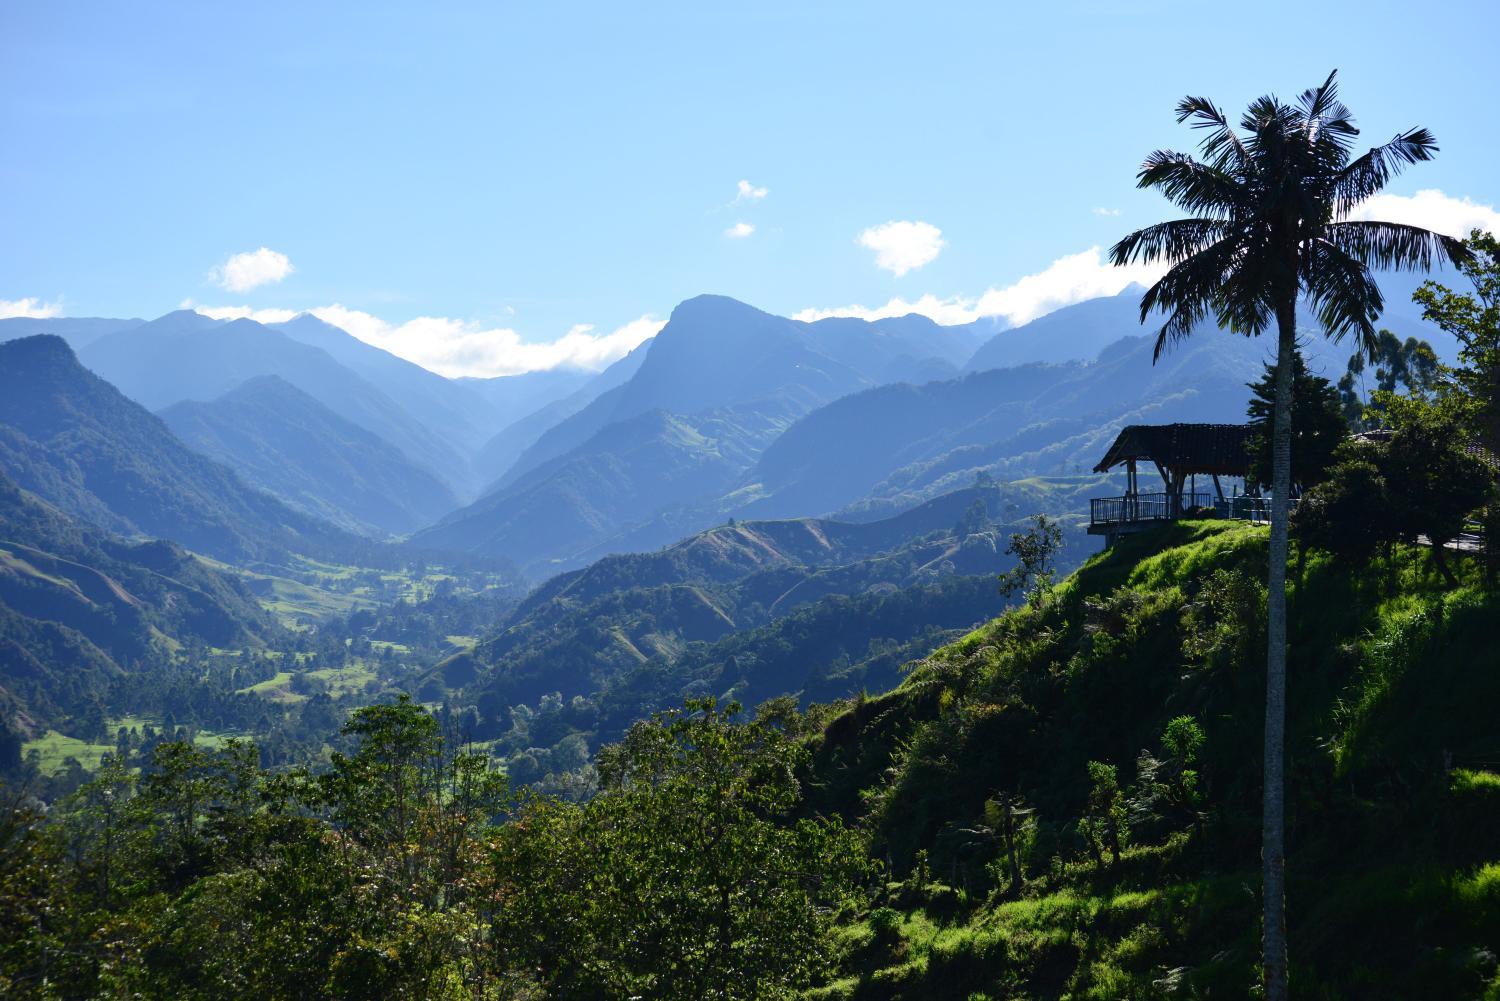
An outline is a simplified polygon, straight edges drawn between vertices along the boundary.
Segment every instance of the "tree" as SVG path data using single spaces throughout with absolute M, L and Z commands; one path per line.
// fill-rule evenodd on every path
M 1118 864 L 1128 833 L 1128 818 L 1125 798 L 1118 781 L 1116 766 L 1090 760 L 1086 765 L 1090 783 L 1084 816 L 1079 820 L 1079 829 L 1095 862 L 1102 864 L 1102 850 L 1108 847 L 1113 864 Z
M 1057 521 L 1041 513 L 1032 518 L 1033 525 L 1025 531 L 1011 534 L 1006 553 L 1017 557 L 1018 565 L 1001 576 L 1001 591 L 1007 596 L 1019 593 L 1025 594 L 1032 607 L 1039 607 L 1051 590 L 1055 558 L 1062 545 L 1062 530 Z
M 1448 385 L 1460 399 L 1459 424 L 1488 454 L 1494 476 L 1500 477 L 1500 435 L 1500 238 L 1475 229 L 1465 244 L 1473 256 L 1458 266 L 1475 288 L 1472 294 L 1453 291 L 1431 280 L 1415 293 L 1414 300 L 1423 306 L 1423 316 L 1460 341 L 1459 364 L 1452 372 Z M 1486 510 L 1487 564 L 1492 575 L 1500 559 L 1500 547 L 1494 540 L 1500 539 L 1500 506 L 1492 502 Z
M 792 819 L 801 794 L 796 774 L 809 752 L 765 717 L 739 723 L 739 705 L 707 698 L 633 726 L 622 743 L 600 753 L 601 794 L 581 807 L 539 800 L 498 834 L 495 862 L 509 884 L 501 890 L 507 904 L 495 915 L 495 946 L 508 951 L 501 966 L 533 968 L 559 997 L 642 996 L 669 999 L 781 997 L 807 986 L 826 958 L 822 948 L 832 906 L 839 904 L 868 869 L 860 840 L 835 820 Z
M 1143 750 L 1137 759 L 1138 780 L 1136 793 L 1131 804 L 1133 819 L 1136 823 L 1155 821 L 1164 811 L 1191 821 L 1198 836 L 1202 838 L 1202 797 L 1196 765 L 1199 750 L 1207 738 L 1195 717 L 1182 715 L 1169 720 L 1160 738 L 1161 758 Z
M 1376 444 L 1350 443 L 1339 450 L 1326 478 L 1303 496 L 1293 518 L 1293 528 L 1303 549 L 1312 546 L 1329 551 L 1338 559 L 1356 567 L 1363 566 L 1383 543 L 1390 541 L 1394 535 L 1390 501 L 1385 480 L 1377 464 L 1381 450 Z
M 1292 482 L 1299 493 L 1322 481 L 1336 449 L 1346 438 L 1348 429 L 1337 391 L 1329 381 L 1308 371 L 1300 352 L 1294 350 L 1292 404 Z M 1247 447 L 1251 455 L 1248 481 L 1270 487 L 1273 478 L 1274 454 L 1271 430 L 1274 412 L 1275 370 L 1268 364 L 1262 378 L 1249 386 L 1252 395 L 1247 409 L 1251 431 Z
M 1278 338 L 1272 430 L 1273 454 L 1263 812 L 1263 984 L 1267 1001 L 1286 1001 L 1288 987 L 1285 924 L 1284 822 L 1287 500 L 1291 484 L 1292 363 L 1299 296 L 1305 296 L 1328 335 L 1337 338 L 1353 333 L 1368 350 L 1384 300 L 1369 267 L 1427 269 L 1439 258 L 1465 263 L 1472 255 L 1460 242 L 1409 225 L 1348 219 L 1349 213 L 1407 165 L 1431 159 L 1438 149 L 1433 135 L 1424 128 L 1411 129 L 1353 159 L 1350 152 L 1357 132 L 1351 112 L 1338 99 L 1334 73 L 1291 105 L 1269 95 L 1252 102 L 1236 131 L 1223 112 L 1205 97 L 1186 97 L 1177 106 L 1177 118 L 1201 131 L 1203 160 L 1165 149 L 1148 155 L 1137 177 L 1140 188 L 1156 188 L 1189 215 L 1133 232 L 1111 248 L 1112 263 L 1165 262 L 1169 270 L 1141 298 L 1141 321 L 1160 309 L 1167 316 L 1155 343 L 1157 358 L 1171 344 L 1189 336 L 1210 315 L 1232 332 L 1255 337 L 1275 326 Z
M 1436 386 L 1440 377 L 1441 367 L 1434 350 L 1428 342 L 1409 336 L 1404 343 L 1387 329 L 1378 331 L 1376 342 L 1368 360 L 1374 367 L 1375 392 L 1395 392 L 1398 385 L 1404 386 L 1408 394 L 1425 398 Z M 1346 421 L 1353 427 L 1379 426 L 1379 408 L 1377 403 L 1373 408 L 1376 412 L 1374 421 L 1366 414 L 1372 405 L 1365 392 L 1364 373 L 1368 364 L 1365 351 L 1356 351 L 1350 358 L 1345 373 L 1339 381 L 1337 390 Z
M 1447 563 L 1443 547 L 1461 533 L 1467 516 L 1491 499 L 1493 491 L 1492 470 L 1463 447 L 1463 438 L 1448 408 L 1428 406 L 1420 402 L 1388 397 L 1397 431 L 1391 439 L 1377 454 L 1386 485 L 1394 532 L 1402 541 L 1413 542 L 1425 536 L 1435 566 L 1451 587 L 1458 583 Z

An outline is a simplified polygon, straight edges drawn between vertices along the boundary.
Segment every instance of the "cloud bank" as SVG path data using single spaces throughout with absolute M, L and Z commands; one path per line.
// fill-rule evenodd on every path
M 928 294 L 914 300 L 893 298 L 883 306 L 872 307 L 853 305 L 828 309 L 808 308 L 794 314 L 795 319 L 809 321 L 835 316 L 879 319 L 919 313 L 945 325 L 964 324 L 985 317 L 1000 317 L 1016 326 L 1061 307 L 1088 299 L 1117 294 L 1133 283 L 1154 282 L 1166 270 L 1160 266 L 1137 265 L 1114 267 L 1107 264 L 1102 247 L 1094 246 L 1080 253 L 1059 258 L 1043 271 L 1024 277 L 1006 287 L 989 289 L 977 297 L 958 296 L 943 298 Z
M 263 285 L 281 281 L 295 270 L 287 255 L 262 247 L 256 250 L 232 255 L 222 264 L 211 269 L 208 276 L 210 282 L 232 292 L 244 292 Z
M 489 328 L 477 323 L 442 317 L 418 317 L 397 325 L 366 312 L 335 304 L 306 311 L 370 344 L 447 377 L 493 377 L 561 367 L 601 370 L 656 334 L 665 323 L 646 315 L 606 333 L 597 333 L 592 325 L 578 324 L 557 340 L 542 342 L 524 340 L 513 328 Z M 257 309 L 246 306 L 204 306 L 185 301 L 184 306 L 216 319 L 248 318 L 263 323 L 286 322 L 299 313 L 289 309 Z
M 1493 206 L 1476 203 L 1467 197 L 1452 197 L 1437 189 L 1424 189 L 1411 196 L 1379 194 L 1360 204 L 1350 215 L 1351 219 L 1381 221 L 1420 226 L 1452 237 L 1465 238 L 1474 227 L 1500 235 L 1500 213 Z
M 931 224 L 920 221 L 892 221 L 864 230 L 856 240 L 860 245 L 876 252 L 876 266 L 890 271 L 898 277 L 922 267 L 936 258 L 947 243 L 941 238 L 941 230 Z
M 45 302 L 35 297 L 27 297 L 16 300 L 0 299 L 0 319 L 9 318 L 52 318 L 62 315 L 60 302 Z

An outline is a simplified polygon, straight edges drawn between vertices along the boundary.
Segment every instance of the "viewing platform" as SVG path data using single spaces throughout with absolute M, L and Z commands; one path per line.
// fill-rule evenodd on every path
M 1089 534 L 1105 536 L 1107 546 L 1117 538 L 1196 514 L 1259 521 L 1269 518 L 1269 499 L 1225 495 L 1221 478 L 1245 478 L 1249 473 L 1248 427 L 1244 425 L 1179 423 L 1166 425 L 1129 425 L 1122 430 L 1094 471 L 1102 473 L 1123 465 L 1127 475 L 1127 490 L 1123 496 L 1091 499 Z M 1140 492 L 1138 480 L 1138 462 L 1150 461 L 1158 471 L 1164 488 L 1158 492 Z M 1196 490 L 1197 476 L 1207 476 L 1214 486 L 1212 492 Z

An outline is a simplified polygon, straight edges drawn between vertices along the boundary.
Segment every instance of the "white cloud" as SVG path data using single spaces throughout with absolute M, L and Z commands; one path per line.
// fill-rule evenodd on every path
M 892 272 L 899 277 L 936 259 L 945 243 L 938 228 L 928 223 L 919 221 L 891 221 L 862 231 L 857 240 L 859 244 L 876 252 L 876 265 Z
M 741 221 L 730 227 L 724 231 L 724 235 L 730 238 L 737 239 L 746 238 L 755 232 L 755 225 Z
M 562 367 L 600 370 L 654 336 L 665 323 L 646 315 L 607 333 L 596 333 L 592 325 L 578 324 L 555 341 L 526 341 L 511 328 L 488 328 L 477 323 L 442 317 L 419 317 L 396 325 L 369 313 L 335 304 L 306 311 L 362 340 L 443 375 L 489 377 Z M 246 306 L 207 307 L 182 304 L 214 319 L 248 318 L 263 323 L 286 322 L 298 313 L 287 309 L 256 309 Z
M 61 305 L 57 302 L 44 302 L 35 297 L 28 297 L 16 300 L 0 299 L 0 318 L 53 318 L 61 315 Z
M 295 270 L 287 256 L 262 246 L 258 250 L 231 255 L 223 264 L 211 269 L 208 276 L 209 281 L 232 292 L 245 292 L 262 285 L 281 281 Z
M 768 188 L 754 186 L 747 180 L 741 179 L 737 185 L 737 194 L 734 202 L 738 203 L 746 201 L 758 201 L 764 199 L 768 193 Z
M 1362 203 L 1349 215 L 1350 219 L 1392 222 L 1420 226 L 1449 236 L 1464 238 L 1475 227 L 1500 235 L 1500 212 L 1492 206 L 1479 204 L 1466 197 L 1454 198 L 1437 189 L 1424 189 L 1411 196 L 1379 194 Z
M 1104 217 L 1118 217 L 1121 213 L 1121 209 L 1115 208 L 1095 207 L 1092 212 L 1096 215 Z
M 809 321 L 835 316 L 850 316 L 877 320 L 917 312 L 945 325 L 964 324 L 983 317 L 1002 317 L 1014 325 L 1022 324 L 1063 306 L 1088 299 L 1118 294 L 1132 283 L 1146 284 L 1154 281 L 1166 270 L 1161 265 L 1134 265 L 1115 267 L 1106 263 L 1101 246 L 1096 246 L 1080 253 L 1059 258 L 1042 272 L 1026 276 L 1003 288 L 991 288 L 979 296 L 942 298 L 929 294 L 912 301 L 894 297 L 885 305 L 873 308 L 857 305 L 828 309 L 808 308 L 794 315 L 795 319 Z

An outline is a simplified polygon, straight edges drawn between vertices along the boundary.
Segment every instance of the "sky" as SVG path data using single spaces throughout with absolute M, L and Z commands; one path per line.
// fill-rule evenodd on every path
M 799 318 L 923 312 L 945 323 L 992 315 L 1017 323 L 1072 301 L 1116 292 L 1150 272 L 1108 268 L 1102 253 L 1124 233 L 1168 216 L 1161 196 L 1133 187 L 1140 160 L 1155 147 L 1191 150 L 1194 136 L 1171 112 L 1186 93 L 1206 95 L 1234 114 L 1267 91 L 1291 98 L 1335 69 L 1371 145 L 1418 124 L 1435 131 L 1443 152 L 1399 177 L 1365 214 L 1451 230 L 1500 222 L 1500 81 L 1494 57 L 1500 9 L 1494 2 L 1213 4 L 1143 0 L 1031 3 L 750 3 L 104 4 L 58 1 L 0 5 L 0 315 L 155 316 L 180 307 L 273 320 L 310 310 L 364 339 L 447 375 L 497 375 L 565 365 L 599 369 L 655 333 L 677 302 L 710 291 Z

